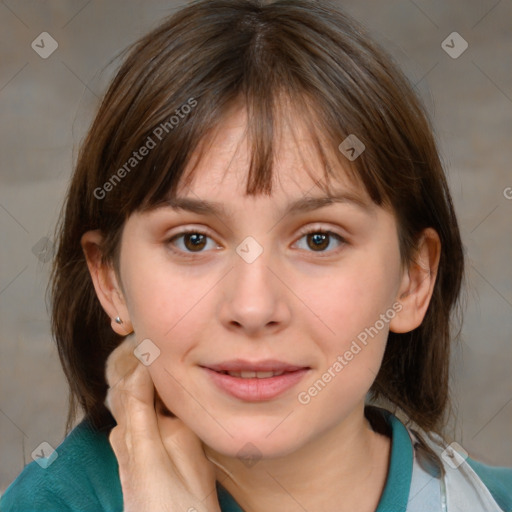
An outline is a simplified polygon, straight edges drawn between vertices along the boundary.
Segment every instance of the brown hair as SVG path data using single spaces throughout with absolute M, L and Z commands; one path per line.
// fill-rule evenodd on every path
M 422 325 L 407 334 L 390 333 L 383 362 L 370 394 L 376 399 L 383 396 L 427 431 L 442 428 L 449 397 L 448 384 L 452 313 L 457 304 L 463 276 L 463 250 L 451 197 L 427 117 L 409 82 L 383 51 L 372 42 L 361 27 L 331 3 L 300 0 L 200 0 L 187 5 L 133 45 L 108 90 L 81 149 L 57 230 L 58 247 L 51 275 L 52 329 L 71 392 L 66 433 L 73 427 L 78 403 L 96 428 L 104 428 L 114 420 L 104 405 L 107 386 L 104 374 L 106 357 L 123 339 L 111 330 L 110 321 L 97 299 L 80 243 L 83 232 L 100 228 L 105 238 L 103 258 L 117 269 L 119 243 L 125 219 L 134 212 L 154 207 L 175 192 L 190 158 L 223 119 L 233 104 L 246 107 L 252 152 L 246 194 L 271 193 L 274 131 L 288 102 L 307 124 L 323 162 L 326 180 L 337 175 L 326 154 L 333 155 L 360 182 L 377 205 L 390 205 L 397 219 L 402 264 L 411 262 L 420 231 L 432 226 L 440 236 L 442 249 L 433 296 Z M 352 164 L 336 147 L 350 134 L 355 134 L 367 148 Z M 134 153 L 151 139 L 156 144 L 143 158 L 135 159 Z

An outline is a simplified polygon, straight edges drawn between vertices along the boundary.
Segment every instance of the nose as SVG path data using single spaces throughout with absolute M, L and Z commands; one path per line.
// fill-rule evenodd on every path
M 249 337 L 258 337 L 282 330 L 289 322 L 291 314 L 287 298 L 287 288 L 277 276 L 279 272 L 264 250 L 255 260 L 249 263 L 236 255 L 234 267 L 225 279 L 219 313 L 221 322 L 227 329 L 242 332 Z

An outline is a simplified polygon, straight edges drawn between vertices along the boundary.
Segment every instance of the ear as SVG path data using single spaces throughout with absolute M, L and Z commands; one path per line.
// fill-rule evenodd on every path
M 441 244 L 438 233 L 432 228 L 426 228 L 420 236 L 414 258 L 410 265 L 404 271 L 396 300 L 401 304 L 402 308 L 390 322 L 390 331 L 397 333 L 404 333 L 409 332 L 421 325 L 431 299 L 436 279 L 441 250 Z
M 103 308 L 111 319 L 111 325 L 113 330 L 120 335 L 125 336 L 133 332 L 133 329 L 123 293 L 117 279 L 113 267 L 102 262 L 102 250 L 103 236 L 99 230 L 85 232 L 81 239 L 81 243 L 96 293 L 99 300 Z M 120 324 L 115 321 L 116 316 L 120 318 L 123 323 Z

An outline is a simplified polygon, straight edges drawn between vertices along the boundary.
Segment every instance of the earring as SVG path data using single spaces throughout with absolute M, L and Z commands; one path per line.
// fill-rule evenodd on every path
M 118 315 L 115 319 L 115 322 L 118 324 L 122 324 L 123 322 L 119 316 Z

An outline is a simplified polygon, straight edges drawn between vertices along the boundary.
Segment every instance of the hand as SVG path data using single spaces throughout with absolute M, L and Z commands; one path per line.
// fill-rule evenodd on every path
M 110 386 L 105 403 L 117 422 L 109 436 L 109 441 L 118 460 L 125 512 L 221 512 L 216 491 L 214 465 L 206 458 L 201 440 L 178 418 L 167 416 L 159 410 L 155 410 L 155 389 L 148 370 L 133 354 L 136 344 L 135 335 L 131 334 L 111 353 L 106 363 L 106 379 Z

